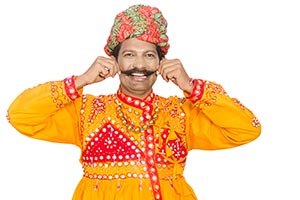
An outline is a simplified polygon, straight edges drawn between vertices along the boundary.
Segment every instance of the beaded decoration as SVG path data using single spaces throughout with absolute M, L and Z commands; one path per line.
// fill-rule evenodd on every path
M 152 119 L 145 123 L 141 122 L 139 127 L 131 123 L 127 120 L 123 111 L 122 110 L 122 104 L 116 99 L 115 101 L 118 106 L 117 109 L 117 115 L 122 122 L 127 128 L 133 132 L 143 132 L 154 124 L 158 116 L 159 108 L 158 109 L 157 98 L 154 104 L 155 106 L 155 112 L 152 117 Z

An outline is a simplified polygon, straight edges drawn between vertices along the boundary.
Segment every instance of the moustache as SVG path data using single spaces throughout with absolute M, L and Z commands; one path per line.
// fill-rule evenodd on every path
M 152 71 L 148 70 L 140 70 L 136 68 L 134 68 L 129 70 L 123 71 L 122 70 L 120 71 L 123 75 L 124 74 L 128 76 L 132 76 L 134 73 L 143 74 L 145 76 L 149 76 L 157 72 L 157 70 Z

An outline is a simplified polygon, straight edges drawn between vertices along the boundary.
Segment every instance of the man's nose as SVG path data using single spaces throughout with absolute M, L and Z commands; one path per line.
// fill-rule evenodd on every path
M 146 68 L 147 67 L 147 63 L 144 57 L 142 56 L 136 56 L 136 57 L 133 64 L 134 66 L 135 67 L 141 69 L 142 68 Z

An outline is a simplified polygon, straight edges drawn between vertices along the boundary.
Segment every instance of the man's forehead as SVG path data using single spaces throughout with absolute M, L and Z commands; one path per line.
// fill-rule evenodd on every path
M 128 39 L 123 42 L 122 42 L 120 51 L 122 52 L 127 51 L 132 51 L 140 53 L 149 52 L 157 52 L 156 49 L 156 45 L 151 43 L 142 41 L 135 38 L 130 38 L 132 39 Z

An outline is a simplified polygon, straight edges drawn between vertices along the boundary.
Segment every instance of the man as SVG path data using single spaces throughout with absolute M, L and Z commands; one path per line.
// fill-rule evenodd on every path
M 169 47 L 168 38 L 166 34 L 167 23 L 162 14 L 157 8 L 143 5 L 134 5 L 117 15 L 105 48 L 108 57 L 99 56 L 84 74 L 70 77 L 60 81 L 51 81 L 26 90 L 16 98 L 9 108 L 8 113 L 8 119 L 15 128 L 22 133 L 33 138 L 56 142 L 75 144 L 82 150 L 81 158 L 84 174 L 73 195 L 73 200 L 109 199 L 197 199 L 193 191 L 184 179 L 183 174 L 188 151 L 192 149 L 218 149 L 231 148 L 251 142 L 258 137 L 261 131 L 261 127 L 259 122 L 252 112 L 245 107 L 236 99 L 229 97 L 221 86 L 215 83 L 199 79 L 190 79 L 179 59 L 165 59 Z M 120 82 L 119 90 L 112 94 L 95 96 L 83 93 L 84 86 L 100 82 L 119 74 Z M 166 81 L 171 81 L 183 91 L 183 98 L 175 97 L 165 98 L 154 93 L 152 87 L 159 75 Z

